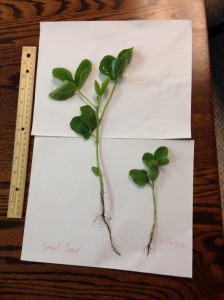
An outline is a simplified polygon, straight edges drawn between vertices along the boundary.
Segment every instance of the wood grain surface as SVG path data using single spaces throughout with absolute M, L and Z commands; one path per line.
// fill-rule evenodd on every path
M 51 300 L 74 299 L 124 299 L 136 300 L 141 299 L 197 299 L 218 300 L 224 299 L 224 242 L 222 234 L 220 201 L 213 122 L 213 113 L 211 97 L 210 72 L 206 22 L 204 0 L 54 0 L 0 0 L 0 30 L 1 36 L 0 71 L 0 137 L 1 141 L 0 148 L 0 299 L 25 300 L 47 299 Z M 39 21 L 100 20 L 129 20 L 131 19 L 191 19 L 193 23 L 193 73 L 192 96 L 192 135 L 196 142 L 195 146 L 193 236 L 193 279 L 190 279 L 105 269 L 25 262 L 20 261 L 21 250 L 24 225 L 24 217 L 20 220 L 10 220 L 6 218 L 10 182 L 18 92 L 20 65 L 22 45 L 38 46 L 39 38 Z M 32 152 L 32 139 L 31 142 L 24 212 L 26 208 Z

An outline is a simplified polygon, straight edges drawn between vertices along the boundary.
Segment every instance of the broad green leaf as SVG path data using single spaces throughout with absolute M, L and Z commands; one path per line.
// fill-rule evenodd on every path
M 71 120 L 70 125 L 71 129 L 77 133 L 77 134 L 82 135 L 85 139 L 89 139 L 90 135 L 91 137 L 91 132 L 89 127 L 83 122 L 80 116 L 76 116 L 78 117 L 75 117 Z
M 157 160 L 152 160 L 148 162 L 148 169 L 152 170 L 153 171 L 157 171 L 159 168 L 159 164 Z
M 97 176 L 99 176 L 99 168 L 97 167 L 92 167 L 91 169 L 93 173 Z
M 122 60 L 126 60 L 126 64 L 127 64 L 129 63 L 133 53 L 133 47 L 131 48 L 122 50 L 118 55 L 118 58 L 121 58 Z
M 138 186 L 145 186 L 148 182 L 147 172 L 144 170 L 140 170 L 134 169 L 129 172 L 129 175 Z
M 123 74 L 127 64 L 126 65 L 126 61 L 125 59 L 117 58 L 112 62 L 112 79 L 116 81 L 117 81 L 121 78 Z
M 110 82 L 110 78 L 109 77 L 107 78 L 102 82 L 101 87 L 101 94 L 102 96 L 105 92 Z
M 167 157 L 168 155 L 168 148 L 164 146 L 160 146 L 162 147 L 157 148 L 155 152 L 154 153 L 154 157 L 157 159 L 163 157 Z
M 90 73 L 92 69 L 92 63 L 87 59 L 86 59 L 82 61 L 78 67 L 75 74 L 75 83 L 78 89 L 80 89 L 84 83 Z
M 166 165 L 169 164 L 169 159 L 166 157 L 161 157 L 157 159 L 158 162 L 160 166 Z
M 147 175 L 149 180 L 154 181 L 156 180 L 159 175 L 159 170 L 158 169 L 156 170 L 148 169 Z
M 110 55 L 105 56 L 102 60 L 101 60 L 99 69 L 101 73 L 107 76 L 111 79 L 115 81 L 118 81 L 122 76 L 131 58 L 133 50 L 133 48 L 129 48 L 131 49 L 125 49 L 123 50 L 119 53 L 117 58 L 114 57 Z
M 94 81 L 94 86 L 96 94 L 96 95 L 101 96 L 101 89 L 99 83 L 98 84 L 97 80 Z
M 148 166 L 149 162 L 156 159 L 154 158 L 153 154 L 149 153 L 145 153 L 142 158 L 143 162 L 147 165 L 145 166 Z
M 65 100 L 72 97 L 75 93 L 76 92 L 76 88 L 74 84 L 69 81 L 65 80 L 61 85 L 61 86 L 54 90 L 49 94 L 49 98 L 50 97 L 55 100 L 62 101 L 60 100 Z
M 80 117 L 83 122 L 88 126 L 91 131 L 94 131 L 96 129 L 97 125 L 96 114 L 94 110 L 93 110 L 91 106 L 87 105 L 80 107 L 80 108 L 82 115 Z
M 71 72 L 68 70 L 64 68 L 54 68 L 52 71 L 52 73 L 53 77 L 62 81 L 65 81 L 66 80 L 74 83 Z
M 100 63 L 99 70 L 103 75 L 105 75 L 110 78 L 113 79 L 112 68 L 112 63 L 115 59 L 116 58 L 110 55 L 108 55 L 106 56 L 102 59 Z
M 118 56 L 115 61 L 113 61 L 112 65 L 112 69 L 114 80 L 117 81 L 121 78 L 127 66 L 130 61 L 133 52 L 133 48 L 129 48 L 131 49 L 125 49 L 121 51 L 118 55 Z
M 156 180 L 159 175 L 159 164 L 157 160 L 152 160 L 148 162 L 148 171 L 147 173 L 148 179 L 152 181 Z

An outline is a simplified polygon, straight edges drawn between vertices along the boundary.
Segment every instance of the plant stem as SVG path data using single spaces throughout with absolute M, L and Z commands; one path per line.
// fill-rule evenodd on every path
M 151 228 L 150 237 L 149 241 L 146 247 L 147 251 L 147 256 L 148 256 L 151 249 L 151 245 L 153 238 L 154 233 L 156 224 L 157 214 L 156 202 L 155 193 L 155 181 L 152 181 L 151 187 L 152 189 L 153 200 L 154 210 L 154 214 L 153 223 Z
M 97 106 L 93 104 L 91 100 L 83 94 L 81 90 L 78 90 L 79 94 L 89 103 L 92 108 L 97 109 Z
M 99 122 L 101 122 L 101 120 L 102 120 L 107 107 L 112 97 L 116 86 L 116 82 L 115 82 L 110 94 L 103 109 L 102 113 L 99 119 Z
M 101 99 L 100 99 L 96 108 L 96 114 L 97 124 L 95 141 L 96 149 L 96 156 L 97 166 L 99 171 L 100 189 L 100 194 L 101 204 L 102 210 L 100 215 L 102 218 L 104 224 L 106 225 L 109 235 L 111 246 L 114 252 L 120 256 L 121 255 L 116 249 L 113 243 L 111 229 L 105 215 L 105 211 L 104 192 L 104 186 L 103 175 L 100 164 L 99 151 L 99 128 L 100 124 L 99 113 L 99 108 L 101 101 Z

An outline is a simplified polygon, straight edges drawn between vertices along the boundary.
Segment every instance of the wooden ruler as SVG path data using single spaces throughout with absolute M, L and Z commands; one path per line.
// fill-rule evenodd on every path
M 33 97 L 34 81 L 35 75 L 36 53 L 36 47 L 27 47 L 22 48 L 22 57 L 20 73 L 20 77 L 19 90 L 17 112 L 16 126 L 13 158 L 11 180 L 9 197 L 7 218 L 21 218 L 23 210 L 24 195 L 26 180 L 27 161 L 28 157 L 29 142 L 31 122 L 32 111 Z

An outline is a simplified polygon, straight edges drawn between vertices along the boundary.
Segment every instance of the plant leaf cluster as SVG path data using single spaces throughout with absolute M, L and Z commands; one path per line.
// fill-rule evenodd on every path
M 88 105 L 80 107 L 81 113 L 81 115 L 79 116 L 74 117 L 71 121 L 70 124 L 71 129 L 78 134 L 84 137 L 84 139 L 89 139 L 91 136 L 93 131 L 96 129 L 97 125 L 96 113 L 90 105 Z
M 126 68 L 130 61 L 133 52 L 133 48 L 128 48 L 130 49 L 125 49 L 120 52 L 116 58 L 110 55 L 105 56 L 101 61 L 100 64 L 99 68 L 100 72 L 108 77 L 115 82 L 117 82 L 121 79 L 124 72 Z
M 57 88 L 50 93 L 49 96 L 55 100 L 61 101 L 66 100 L 70 98 L 74 95 L 77 90 L 80 90 L 91 71 L 92 69 L 92 64 L 88 59 L 84 59 L 80 64 L 76 70 L 75 74 L 73 79 L 72 73 L 68 70 L 64 68 L 53 68 L 52 73 L 53 77 L 63 82 L 62 83 L 58 88 Z
M 88 59 L 84 59 L 77 68 L 74 77 L 70 71 L 64 68 L 53 68 L 52 73 L 53 77 L 61 81 L 62 81 L 61 85 L 57 88 L 52 91 L 49 95 L 52 99 L 60 101 L 66 100 L 72 97 L 75 93 L 81 89 L 83 85 L 90 73 L 92 69 L 92 63 Z M 129 48 L 121 51 L 116 58 L 110 55 L 106 55 L 100 62 L 99 70 L 102 74 L 107 76 L 108 78 L 105 79 L 101 85 L 96 81 L 94 82 L 95 91 L 98 97 L 101 97 L 105 92 L 109 84 L 110 80 L 117 82 L 121 79 L 124 72 L 132 56 L 133 48 Z
M 97 98 L 97 105 L 95 105 L 86 97 L 81 93 L 81 95 L 91 104 L 84 106 L 80 107 L 81 112 L 81 116 L 76 116 L 71 120 L 70 125 L 71 129 L 75 132 L 80 135 L 85 139 L 89 139 L 93 134 L 94 131 L 100 124 L 101 119 L 99 118 L 98 114 L 102 96 L 104 95 L 108 87 L 111 80 L 117 82 L 122 76 L 132 56 L 133 48 L 129 48 L 121 51 L 116 58 L 110 55 L 106 55 L 100 62 L 99 70 L 102 74 L 107 76 L 101 84 L 95 79 L 94 85 L 95 91 Z M 92 63 L 88 59 L 84 59 L 79 65 L 75 72 L 74 77 L 70 71 L 64 68 L 53 68 L 52 73 L 53 77 L 61 81 L 62 81 L 61 85 L 50 93 L 49 96 L 55 100 L 61 101 L 66 100 L 72 97 L 76 92 L 80 90 L 86 80 L 92 69 Z M 95 170 L 94 174 L 97 174 L 96 170 Z
M 159 174 L 159 167 L 165 165 L 169 164 L 168 152 L 168 148 L 164 146 L 157 148 L 154 153 L 154 154 L 148 152 L 143 155 L 142 159 L 145 164 L 147 168 L 147 170 L 143 170 L 133 169 L 129 172 L 129 175 L 135 183 L 139 186 L 145 186 L 147 183 L 150 184 L 156 180 L 158 178 Z
M 95 92 L 98 97 L 102 97 L 104 93 L 105 93 L 110 82 L 110 78 L 108 76 L 102 83 L 101 85 L 99 84 L 97 80 L 95 80 L 94 84 Z

